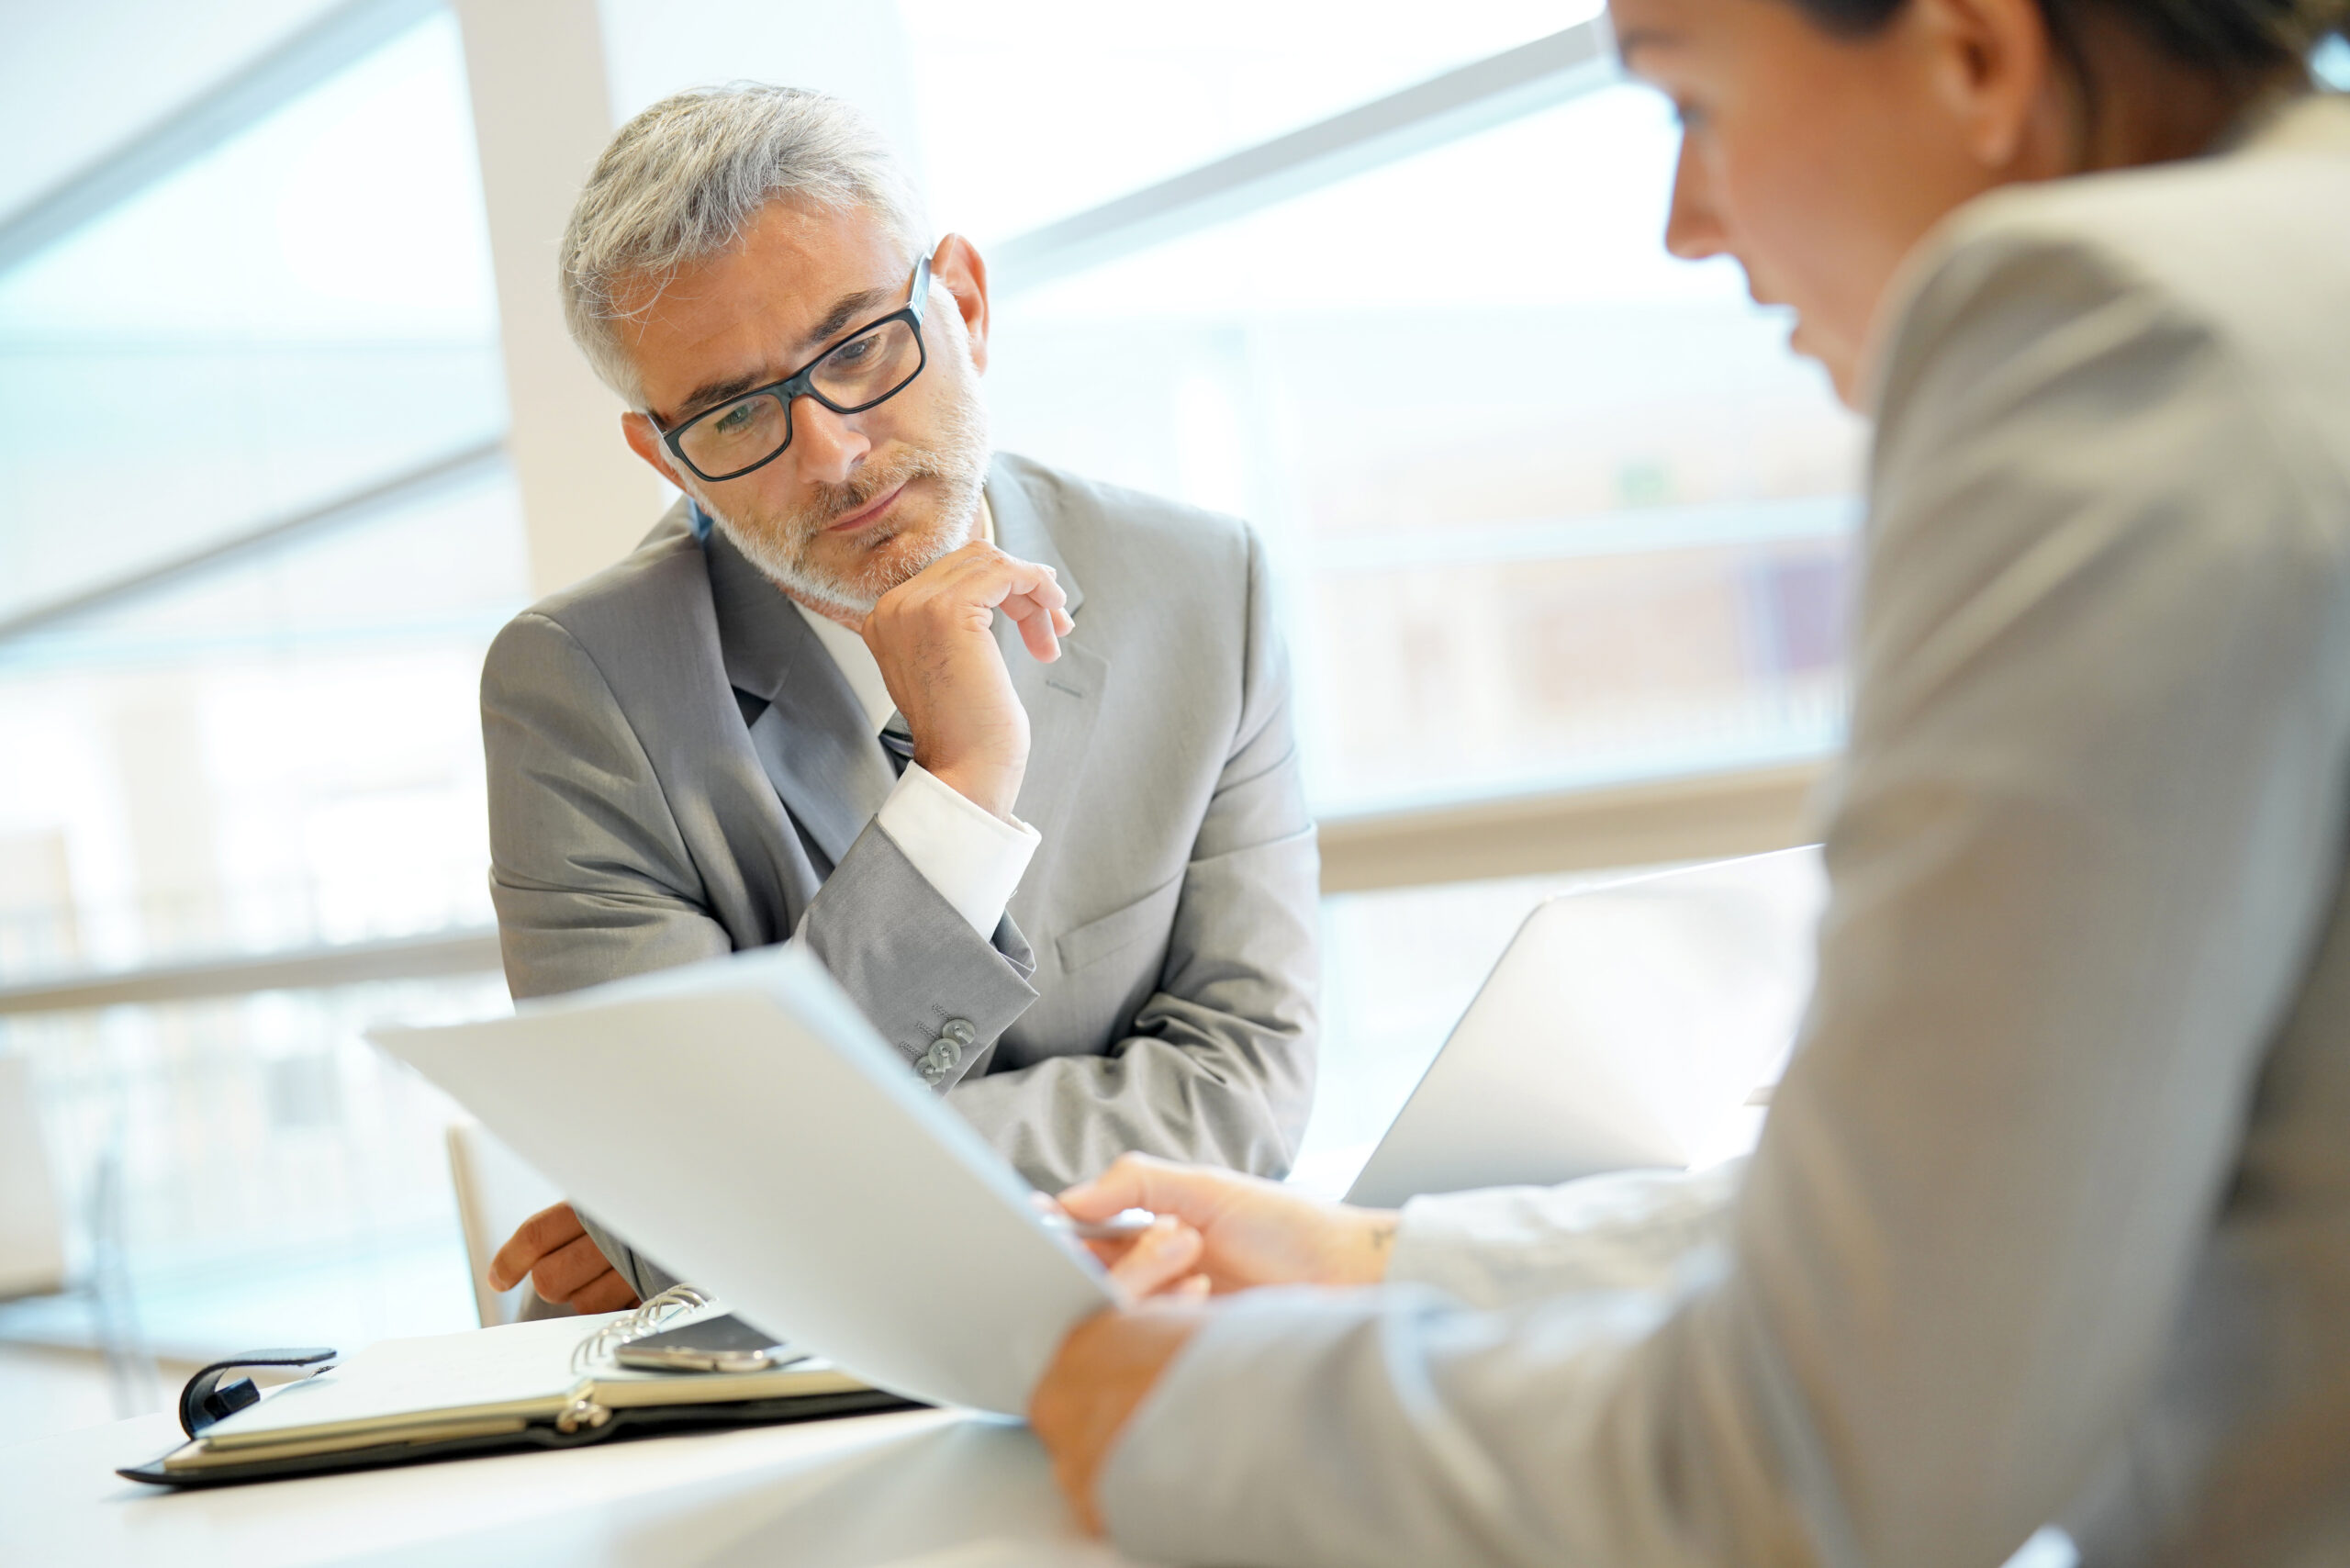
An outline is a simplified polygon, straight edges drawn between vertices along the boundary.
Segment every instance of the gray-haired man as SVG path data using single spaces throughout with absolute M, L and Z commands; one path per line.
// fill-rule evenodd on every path
M 688 496 L 626 561 L 520 615 L 494 643 L 483 677 L 495 894 L 510 989 L 530 997 L 789 938 L 809 944 L 894 1047 L 1034 1182 L 1057 1188 L 1132 1148 L 1273 1174 L 1287 1168 L 1309 1104 L 1313 1075 L 1316 861 L 1290 731 L 1287 669 L 1270 620 L 1262 549 L 1242 524 L 990 454 L 978 376 L 987 364 L 988 279 L 971 244 L 952 234 L 934 246 L 889 151 L 846 106 L 811 93 L 744 85 L 678 95 L 623 128 L 588 182 L 565 240 L 566 310 L 582 350 L 629 402 L 628 443 Z M 528 1222 L 499 1253 L 494 1277 L 594 1311 L 621 1305 L 666 1277 L 560 1204 Z M 775 1098 L 778 1137 L 822 1111 L 781 1082 L 744 1088 Z

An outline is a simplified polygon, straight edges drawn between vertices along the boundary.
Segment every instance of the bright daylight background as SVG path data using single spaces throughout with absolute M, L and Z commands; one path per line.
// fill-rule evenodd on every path
M 474 1316 L 441 1136 L 449 1107 L 358 1040 L 369 1021 L 476 1014 L 506 1005 L 489 954 L 482 773 L 473 685 L 487 640 L 533 595 L 508 431 L 496 292 L 459 26 L 421 0 L 394 27 L 209 148 L 22 254 L 5 244 L 27 191 L 0 189 L 0 1051 L 28 1082 L 65 1242 L 64 1284 L 0 1307 L 0 1338 L 85 1344 L 109 1315 L 125 1341 L 169 1357 L 467 1327 Z M 1658 244 L 1676 134 L 1667 106 L 1638 87 L 1598 84 L 1102 263 L 1005 280 L 990 384 L 1002 446 L 1253 519 L 1277 560 L 1316 810 L 1334 817 L 1745 768 L 1821 756 L 1839 741 L 1841 640 L 1861 435 L 1727 263 L 1672 263 Z M 937 223 L 1011 255 L 1056 221 L 1588 19 L 1577 0 L 1205 0 L 1169 12 L 1072 0 L 904 0 L 876 10 Z M 1329 898 L 1328 1039 L 1312 1153 L 1375 1138 L 1525 911 L 1559 876 Z M 274 990 L 246 960 L 408 943 L 442 956 L 408 978 Z M 151 989 L 81 1006 L 62 986 L 126 973 Z

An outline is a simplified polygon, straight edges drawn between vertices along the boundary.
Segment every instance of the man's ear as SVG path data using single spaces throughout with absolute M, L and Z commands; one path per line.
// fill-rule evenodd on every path
M 1915 0 L 1907 21 L 1917 44 L 1930 51 L 1929 65 L 1933 90 L 1955 121 L 1967 152 L 1987 172 L 2005 177 L 2053 173 L 2037 166 L 2052 156 L 2063 161 L 2063 151 L 2045 145 L 2052 132 L 2061 135 L 2065 121 L 2065 85 L 2055 75 L 2047 24 L 2038 0 Z
M 968 337 L 974 368 L 983 373 L 987 365 L 987 348 L 990 316 L 986 263 L 970 241 L 958 234 L 949 233 L 940 241 L 932 257 L 932 277 L 946 288 L 955 300 Z
M 630 448 L 672 487 L 683 490 L 687 487 L 671 465 L 668 454 L 661 440 L 659 433 L 647 415 L 633 409 L 621 414 L 621 424 L 624 439 Z

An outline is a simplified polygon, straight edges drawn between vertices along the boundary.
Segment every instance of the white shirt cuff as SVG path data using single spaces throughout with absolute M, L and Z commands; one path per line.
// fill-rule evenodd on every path
M 1000 819 L 911 762 L 877 814 L 877 822 L 912 864 L 983 939 L 990 939 L 1042 837 L 1028 823 Z

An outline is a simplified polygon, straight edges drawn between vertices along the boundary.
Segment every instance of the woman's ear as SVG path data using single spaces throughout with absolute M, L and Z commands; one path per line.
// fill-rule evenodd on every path
M 2055 72 L 2047 23 L 2039 0 L 1912 0 L 1904 25 L 1914 31 L 1916 44 L 1928 52 L 1928 78 L 1943 108 L 1953 117 L 1966 151 L 1987 173 L 2003 178 L 2041 177 L 2064 172 L 2064 87 Z

